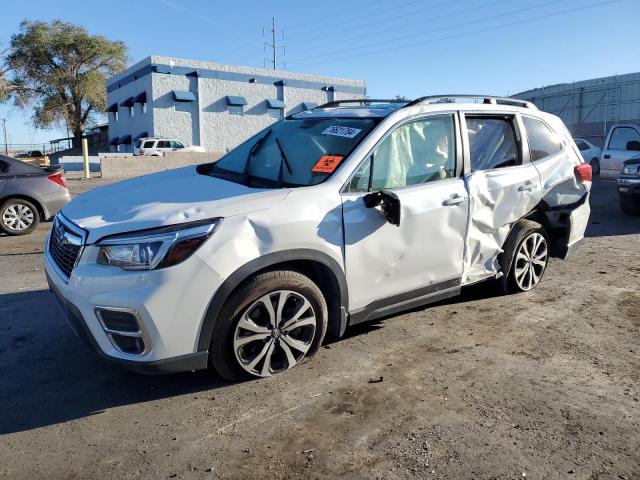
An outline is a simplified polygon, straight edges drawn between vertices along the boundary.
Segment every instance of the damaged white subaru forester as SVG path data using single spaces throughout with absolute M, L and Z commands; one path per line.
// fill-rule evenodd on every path
M 74 199 L 57 216 L 46 245 L 45 266 L 50 287 L 76 332 L 106 358 L 143 372 L 175 372 L 213 367 L 224 378 L 233 381 L 252 376 L 267 377 L 294 367 L 317 351 L 327 332 L 339 338 L 349 326 L 456 295 L 463 286 L 493 278 L 507 291 L 527 291 L 539 284 L 550 257 L 565 258 L 583 237 L 588 220 L 591 172 L 559 117 L 538 111 L 531 103 L 509 98 L 451 96 L 423 98 L 404 104 L 369 99 L 331 102 L 315 109 L 293 114 L 262 131 L 216 162 L 149 175 L 97 188 Z

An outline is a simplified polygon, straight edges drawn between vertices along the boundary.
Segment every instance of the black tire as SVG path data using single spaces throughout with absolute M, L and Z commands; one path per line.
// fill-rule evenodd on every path
M 505 243 L 503 252 L 499 257 L 499 262 L 504 275 L 500 279 L 499 283 L 501 288 L 504 293 L 524 292 L 533 289 L 541 280 L 547 267 L 549 256 L 549 240 L 548 235 L 543 226 L 536 222 L 529 220 L 520 220 L 513 227 Z M 521 271 L 523 261 L 516 258 L 526 240 L 528 241 L 537 235 L 541 236 L 544 240 L 544 245 L 546 252 L 545 257 L 543 261 L 544 265 L 535 265 L 529 264 L 529 268 L 534 268 L 533 272 L 538 279 L 531 287 L 525 288 L 517 277 L 516 269 Z
M 0 230 L 8 235 L 17 236 L 29 234 L 36 229 L 40 222 L 40 217 L 39 212 L 35 205 L 27 200 L 16 198 L 11 198 L 4 201 L 0 207 Z M 30 222 L 26 228 L 21 228 L 16 226 L 17 224 L 10 223 L 15 217 L 14 213 L 21 211 L 20 226 L 24 225 L 24 221 L 28 218 Z
M 631 196 L 623 195 L 619 195 L 619 200 L 620 206 L 623 212 L 628 215 L 640 215 L 640 199 L 636 199 Z
M 226 302 L 219 315 L 214 326 L 210 347 L 210 364 L 224 380 L 236 382 L 251 378 L 257 378 L 263 375 L 247 371 L 248 366 L 245 361 L 244 367 L 234 345 L 239 322 L 244 316 L 261 307 L 253 306 L 267 295 L 283 290 L 290 291 L 308 301 L 312 309 L 311 313 L 315 318 L 316 323 L 313 331 L 306 340 L 310 346 L 294 366 L 314 355 L 320 346 L 325 336 L 327 328 L 328 310 L 324 296 L 316 284 L 307 277 L 296 271 L 278 270 L 259 274 L 245 282 Z M 272 336 L 252 343 L 254 350 L 258 350 L 269 342 L 273 342 L 275 346 L 273 352 L 275 357 L 278 349 L 285 343 L 284 333 L 274 336 L 272 328 Z M 287 360 L 287 368 L 267 374 L 276 374 L 291 367 Z M 258 362 L 255 368 L 264 367 L 265 360 Z M 299 298 L 292 295 L 295 302 Z M 295 350 L 287 348 L 290 352 Z
M 592 168 L 592 174 L 595 178 L 595 176 L 599 176 L 600 172 L 600 166 L 599 161 L 597 158 L 593 158 L 590 163 L 590 164 Z

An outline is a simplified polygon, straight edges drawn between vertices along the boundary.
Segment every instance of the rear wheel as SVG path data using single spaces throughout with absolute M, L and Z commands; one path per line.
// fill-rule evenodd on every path
M 316 352 L 326 334 L 328 313 L 326 302 L 318 286 L 307 277 L 295 271 L 273 271 L 257 275 L 229 299 L 222 310 L 213 331 L 210 352 L 211 363 L 221 377 L 231 382 L 253 377 L 268 377 L 293 368 Z
M 531 290 L 539 283 L 543 276 L 549 259 L 548 236 L 544 228 L 538 223 L 528 220 L 520 220 L 513 228 L 507 240 L 501 259 L 502 268 L 505 275 L 502 280 L 504 292 L 522 292 Z
M 640 214 L 640 199 L 635 199 L 631 196 L 625 195 L 619 195 L 619 200 L 622 211 L 626 214 L 631 215 L 636 215 Z
M 39 216 L 37 208 L 30 202 L 25 199 L 7 199 L 0 207 L 0 230 L 9 235 L 25 235 L 30 233 L 35 230 L 39 223 Z

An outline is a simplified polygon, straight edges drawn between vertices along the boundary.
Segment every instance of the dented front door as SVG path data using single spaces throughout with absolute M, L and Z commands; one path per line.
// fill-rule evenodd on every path
M 343 195 L 343 215 L 345 246 L 345 264 L 351 312 L 379 305 L 392 305 L 459 286 L 461 276 L 468 205 L 468 197 L 457 159 L 461 152 L 452 115 L 434 115 L 405 123 L 394 130 L 374 149 L 374 153 L 361 167 Z M 396 226 L 385 220 L 380 207 L 367 208 L 362 200 L 368 191 L 390 190 L 398 197 L 401 206 L 400 225 Z M 373 160 L 373 174 L 370 167 Z

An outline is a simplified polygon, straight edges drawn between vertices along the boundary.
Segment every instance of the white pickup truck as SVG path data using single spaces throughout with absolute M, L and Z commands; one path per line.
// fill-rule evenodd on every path
M 148 137 L 139 139 L 134 146 L 134 155 L 147 156 L 163 156 L 167 152 L 205 152 L 204 147 L 193 145 L 186 145 L 174 138 Z

